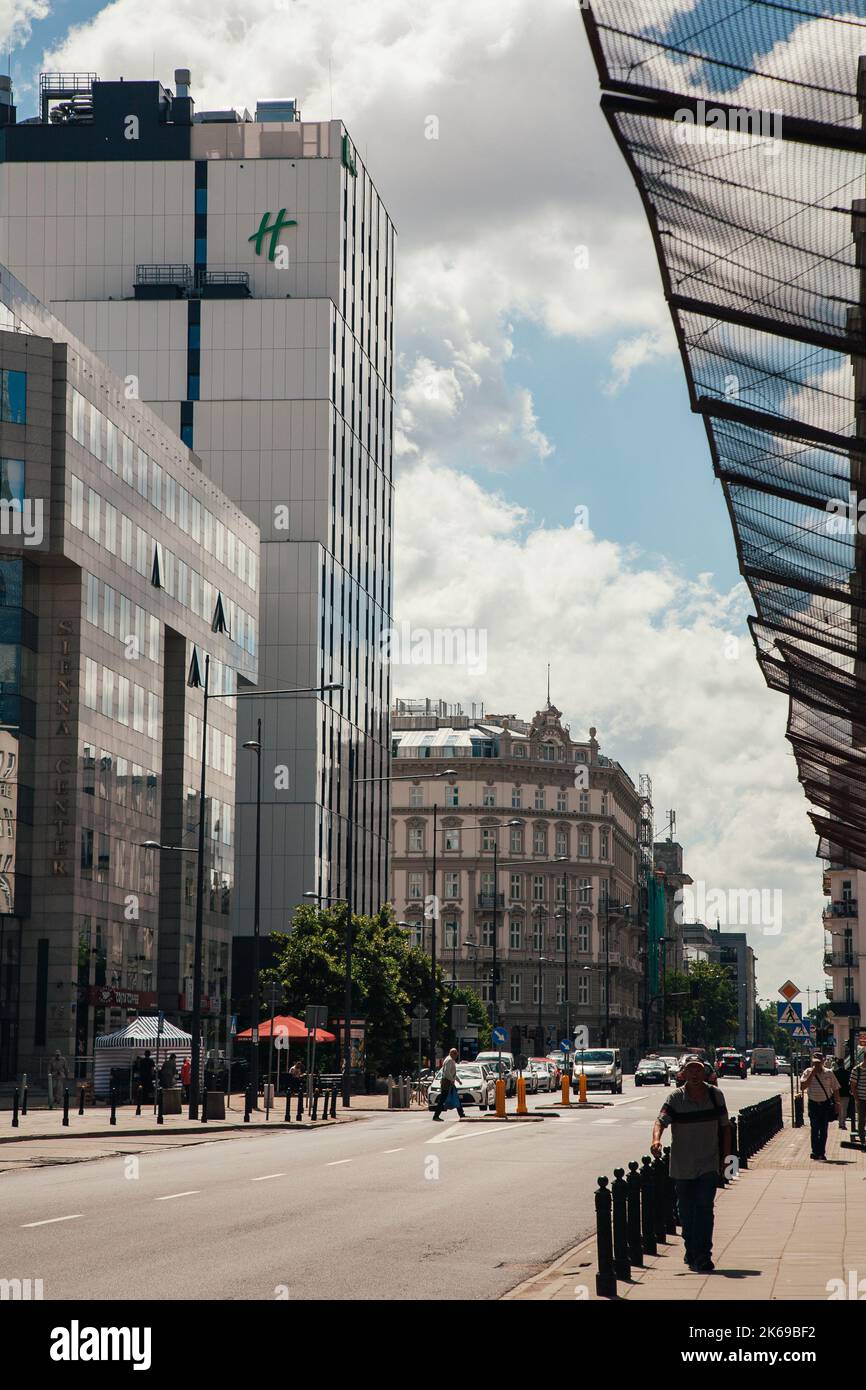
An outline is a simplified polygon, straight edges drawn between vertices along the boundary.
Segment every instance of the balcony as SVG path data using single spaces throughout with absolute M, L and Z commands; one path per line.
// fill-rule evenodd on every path
M 831 1000 L 828 1005 L 828 1013 L 835 1018 L 855 1018 L 859 1019 L 860 1013 L 859 1004 L 855 1001 L 841 1001 Z
M 825 906 L 822 915 L 824 919 L 831 918 L 855 918 L 858 914 L 858 910 L 857 899 L 847 899 L 839 901 L 835 901 Z
M 504 907 L 504 894 L 500 893 L 478 893 L 476 900 L 476 907 L 481 910 L 493 910 L 494 908 L 501 909 Z
M 170 299 L 182 298 L 189 294 L 193 285 L 193 275 L 190 266 L 186 264 L 137 264 L 134 285 L 135 299 Z
M 858 963 L 857 957 L 852 954 L 847 954 L 844 952 L 828 950 L 824 954 L 824 958 L 823 963 L 825 968 L 843 968 L 854 969 Z

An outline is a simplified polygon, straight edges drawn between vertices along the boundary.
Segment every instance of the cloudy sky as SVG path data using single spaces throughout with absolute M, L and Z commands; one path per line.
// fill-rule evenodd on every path
M 711 890 L 760 889 L 782 892 L 782 924 L 753 931 L 760 994 L 771 996 L 788 975 L 804 988 L 821 983 L 820 862 L 785 735 L 785 701 L 762 684 L 744 622 L 750 609 L 701 423 L 691 417 L 646 223 L 630 179 L 599 112 L 597 86 L 575 0 L 235 0 L 54 0 L 0 0 L 0 40 L 9 48 L 20 116 L 35 114 L 37 74 L 44 67 L 172 82 L 174 67 L 189 66 L 199 107 L 254 106 L 256 99 L 296 95 L 306 118 L 343 118 L 398 226 L 400 359 L 396 617 L 414 629 L 464 628 L 487 649 L 484 665 L 407 665 L 396 671 L 396 694 L 447 698 L 529 717 L 544 704 L 547 662 L 552 666 L 552 696 L 579 737 L 594 723 L 604 750 L 632 773 L 650 772 L 659 830 L 673 807 L 689 873 Z

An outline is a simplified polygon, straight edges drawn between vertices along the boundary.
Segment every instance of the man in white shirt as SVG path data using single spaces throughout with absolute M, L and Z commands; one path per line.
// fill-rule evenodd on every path
M 841 1118 L 841 1107 L 838 1081 L 833 1073 L 825 1069 L 823 1054 L 815 1051 L 812 1055 L 812 1066 L 803 1073 L 800 1083 L 801 1094 L 808 1097 L 808 1112 L 811 1135 L 811 1158 L 820 1161 L 827 1161 L 825 1152 L 828 1129 L 831 1118 Z
M 454 1101 L 449 1102 L 452 1092 L 456 1095 L 456 1107 L 460 1120 L 465 1118 L 464 1112 L 457 1090 L 457 1069 L 458 1051 L 453 1047 L 443 1063 L 440 1092 L 432 1119 L 441 1122 L 441 1112 L 443 1108 L 452 1108 Z

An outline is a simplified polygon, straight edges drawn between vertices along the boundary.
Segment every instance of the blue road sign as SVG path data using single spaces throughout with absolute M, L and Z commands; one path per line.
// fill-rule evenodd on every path
M 503 1027 L 499 1026 L 492 1030 L 492 1040 L 497 1046 L 501 1047 L 507 1043 L 509 1036 L 507 1030 Z
M 803 1026 L 802 1009 L 802 1004 L 777 1001 L 777 1022 L 779 1026 L 789 1028 L 797 1028 Z
M 564 1052 L 568 1052 L 571 1050 L 572 1046 L 571 1042 L 567 1039 L 565 1039 L 560 1041 L 559 1048 Z

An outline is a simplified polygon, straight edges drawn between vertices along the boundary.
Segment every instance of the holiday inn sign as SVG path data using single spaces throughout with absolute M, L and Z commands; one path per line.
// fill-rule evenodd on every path
M 248 242 L 255 242 L 255 255 L 261 255 L 265 238 L 269 236 L 270 240 L 268 258 L 272 263 L 275 259 L 279 235 L 284 228 L 297 225 L 297 220 L 286 218 L 286 208 L 281 208 L 272 222 L 270 222 L 271 213 L 267 212 L 262 215 L 257 231 L 248 237 Z

